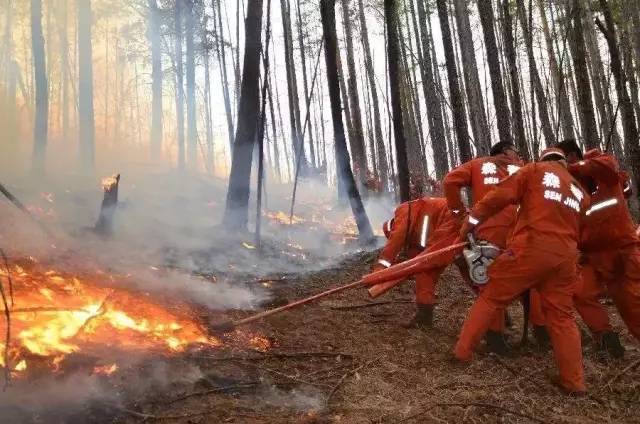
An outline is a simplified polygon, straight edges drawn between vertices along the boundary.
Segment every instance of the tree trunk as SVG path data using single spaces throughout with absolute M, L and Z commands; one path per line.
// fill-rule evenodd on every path
M 205 72 L 204 100 L 205 108 L 206 140 L 207 154 L 205 160 L 206 170 L 213 173 L 215 166 L 213 138 L 213 129 L 211 104 L 210 61 L 210 53 L 211 45 L 208 36 L 205 31 L 202 37 L 201 46 L 203 53 L 203 57 Z M 205 15 L 202 25 L 205 30 L 208 26 L 208 15 Z
M 182 31 L 182 9 L 184 0 L 176 0 L 174 14 L 175 44 L 175 52 L 176 94 L 176 108 L 177 130 L 178 154 L 178 169 L 184 169 L 185 165 L 185 145 L 184 122 L 184 90 L 183 65 L 182 40 L 183 36 Z
M 478 151 L 479 155 L 488 155 L 491 145 L 491 137 L 488 125 L 480 81 L 479 80 L 473 40 L 473 36 L 470 25 L 468 4 L 468 0 L 455 0 L 455 16 L 460 43 L 466 92 L 470 111 L 469 116 L 472 130 Z
M 382 191 L 385 192 L 388 190 L 388 177 L 389 165 L 387 161 L 382 130 L 380 115 L 380 110 L 376 85 L 375 74 L 373 66 L 373 61 L 371 55 L 368 32 L 364 10 L 363 0 L 358 0 L 360 27 L 364 53 L 366 74 L 371 93 L 371 101 L 373 112 L 373 122 L 375 139 L 375 143 L 378 159 L 378 165 L 379 175 L 382 186 Z
M 160 33 L 160 19 L 159 12 L 156 0 L 148 0 L 149 10 L 149 26 L 148 35 L 151 46 L 152 78 L 152 115 L 150 139 L 152 160 L 160 157 L 162 142 L 162 81 L 163 77 L 162 72 L 162 53 Z
M 247 228 L 252 160 L 259 120 L 259 93 L 262 11 L 262 0 L 248 0 L 245 30 L 245 42 L 243 70 L 237 130 L 233 150 L 231 171 L 226 201 L 224 224 L 228 230 L 246 230 Z
M 95 152 L 94 139 L 95 135 L 94 120 L 93 89 L 93 77 L 92 54 L 91 33 L 92 21 L 91 0 L 78 0 L 78 43 L 79 77 L 79 98 L 78 105 L 80 114 L 79 119 L 80 155 L 82 167 L 88 171 L 92 171 L 94 167 L 94 158 Z
M 427 29 L 427 25 L 428 17 L 423 0 L 417 0 L 417 4 L 419 23 L 422 29 L 421 36 L 423 60 L 420 66 L 423 81 L 422 84 L 427 110 L 427 120 L 429 125 L 431 142 L 436 170 L 436 177 L 440 180 L 445 176 L 448 171 L 448 165 L 445 133 L 441 103 L 437 93 L 434 77 L 434 70 L 438 72 L 437 68 L 432 67 L 432 55 L 435 60 L 435 55 L 430 45 L 429 38 L 433 36 Z
M 221 11 L 220 2 L 223 0 L 214 0 L 215 6 L 213 10 L 216 15 L 213 19 L 214 23 L 213 28 L 215 41 L 216 53 L 219 65 L 222 90 L 227 126 L 228 146 L 230 154 L 233 149 L 234 126 L 233 121 L 233 114 L 232 112 L 226 61 L 226 51 L 223 26 L 222 25 Z
M 638 189 L 640 186 L 640 146 L 638 136 L 638 131 L 634 114 L 633 107 L 626 88 L 626 78 L 622 66 L 616 35 L 616 30 L 614 24 L 613 17 L 607 0 L 598 0 L 604 15 L 606 26 L 596 18 L 596 23 L 605 37 L 609 50 L 611 61 L 611 70 L 615 80 L 616 92 L 617 92 L 623 127 L 625 143 L 626 161 L 628 165 L 628 169 L 634 174 L 635 180 L 635 193 L 639 195 Z M 637 212 L 637 203 L 634 208 Z
M 300 8 L 300 3 L 296 1 L 297 22 L 298 42 L 300 50 L 303 78 L 303 82 L 305 97 L 305 105 L 309 105 L 306 107 L 310 107 L 311 103 L 309 99 L 314 94 L 309 92 L 307 75 L 306 52 L 302 27 L 302 18 Z M 313 128 L 310 121 L 308 123 L 309 130 L 307 133 L 303 127 L 302 130 L 303 133 L 308 134 L 310 159 L 312 168 L 318 165 L 317 164 L 314 147 Z
M 41 0 L 31 0 L 31 29 L 32 47 L 36 89 L 36 113 L 34 126 L 33 157 L 33 169 L 35 173 L 39 174 L 44 172 L 46 148 L 47 148 L 48 120 L 49 100 L 45 53 L 44 37 L 42 27 L 42 4 Z
M 355 139 L 351 146 L 357 149 L 352 151 L 355 161 L 359 171 L 359 181 L 362 185 L 366 181 L 367 165 L 363 132 L 362 116 L 360 108 L 360 102 L 358 90 L 355 62 L 353 47 L 353 35 L 351 29 L 352 22 L 349 15 L 349 11 L 350 0 L 342 0 L 342 10 L 343 14 L 342 18 L 345 36 L 348 77 L 347 84 L 351 116 L 351 120 L 353 127 L 353 134 Z
M 449 26 L 446 0 L 437 0 L 437 5 L 443 43 L 444 47 L 452 110 L 459 154 L 460 161 L 463 163 L 471 160 L 472 156 L 469 140 L 465 109 L 459 85 L 457 66 L 456 66 L 450 28 Z M 493 39 L 495 47 L 495 36 Z M 481 1 L 479 4 L 485 3 Z
M 492 0 L 486 0 L 482 1 L 478 1 L 478 9 L 485 42 L 487 59 L 490 71 L 494 105 L 496 112 L 496 117 L 500 142 L 513 143 L 511 135 L 511 128 L 509 116 L 509 110 L 503 84 L 501 68 L 499 58 L 499 53 L 496 41 L 494 26 L 495 21 L 492 4 Z
M 553 42 L 553 38 L 550 31 L 544 7 L 544 0 L 537 0 L 537 2 L 541 18 L 542 27 L 547 48 L 547 54 L 549 58 L 549 64 L 553 78 L 559 118 L 559 123 L 562 128 L 563 139 L 575 138 L 574 128 L 574 124 L 569 100 L 563 75 L 557 62 Z
M 293 53 L 293 46 L 290 17 L 289 5 L 287 0 L 281 0 L 281 12 L 283 25 L 285 62 L 287 81 L 288 100 L 290 120 L 290 128 L 294 153 L 294 163 L 300 165 L 300 174 L 305 176 L 307 168 L 307 163 L 304 151 L 304 144 L 302 141 L 302 133 L 299 108 L 299 101 L 295 65 Z
M 527 18 L 524 4 L 524 0 L 517 0 L 517 6 L 519 19 L 523 29 L 523 33 L 526 46 L 532 85 L 538 104 L 538 115 L 542 125 L 542 129 L 546 142 L 546 146 L 551 146 L 557 142 L 556 137 L 552 126 L 547 104 L 547 100 L 541 80 L 538 71 L 533 48 L 533 34 Z M 534 156 L 537 155 L 537 152 L 533 152 Z M 534 13 L 531 9 L 530 14 Z
M 196 169 L 197 161 L 197 139 L 196 106 L 195 83 L 195 62 L 194 39 L 194 0 L 185 0 L 186 4 L 185 29 L 186 43 L 186 76 L 187 130 L 187 163 L 192 169 Z
M 337 67 L 338 47 L 335 20 L 335 0 L 321 0 L 320 6 L 325 50 L 325 58 L 334 132 L 338 175 L 348 194 L 351 207 L 359 232 L 359 239 L 361 243 L 371 243 L 374 239 L 373 232 L 357 188 L 350 165 L 349 155 L 346 144 L 342 115 Z
M 514 126 L 514 131 L 516 139 L 516 144 L 520 152 L 521 157 L 527 162 L 531 160 L 531 153 L 527 141 L 524 128 L 522 102 L 520 95 L 519 73 L 517 66 L 517 61 L 513 35 L 513 22 L 510 9 L 510 4 L 509 0 L 503 0 L 502 7 L 504 21 L 502 26 L 504 37 L 504 44 L 507 60 L 511 85 L 513 104 L 512 103 Z
M 600 142 L 598 134 L 592 100 L 592 95 L 586 59 L 586 52 L 583 28 L 583 18 L 584 10 L 581 4 L 581 0 L 573 0 L 572 5 L 572 9 L 567 13 L 567 17 L 571 18 L 571 22 L 566 22 L 569 26 L 571 35 L 571 40 L 570 44 L 572 52 L 577 90 L 577 97 L 582 133 L 587 150 L 599 147 Z
M 398 180 L 400 195 L 400 201 L 403 202 L 410 200 L 409 173 L 408 160 L 402 109 L 401 84 L 402 75 L 400 74 L 401 68 L 401 63 L 398 30 L 399 23 L 397 5 L 395 0 L 385 0 L 384 4 L 387 40 L 387 54 L 389 78 L 390 92 L 393 121 L 397 168 Z

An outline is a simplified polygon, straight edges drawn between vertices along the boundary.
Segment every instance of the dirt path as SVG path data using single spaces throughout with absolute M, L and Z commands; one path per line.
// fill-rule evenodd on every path
M 305 307 L 272 317 L 252 328 L 270 339 L 274 345 L 267 351 L 223 351 L 183 359 L 197 363 L 207 377 L 208 384 L 178 385 L 169 393 L 134 406 L 148 416 L 128 413 L 117 422 L 206 423 L 326 423 L 511 422 L 564 422 L 569 423 L 640 422 L 640 353 L 637 345 L 621 327 L 617 315 L 614 320 L 623 334 L 628 350 L 624 360 L 609 362 L 593 349 L 589 336 L 584 336 L 585 370 L 591 395 L 578 399 L 567 397 L 551 384 L 549 376 L 556 372 L 551 353 L 527 349 L 512 359 L 499 359 L 481 352 L 467 369 L 450 365 L 447 359 L 472 298 L 455 271 L 450 270 L 441 278 L 435 329 L 428 332 L 402 329 L 398 324 L 412 315 L 412 284 L 406 284 L 371 304 L 363 289 L 347 292 Z M 372 254 L 351 258 L 336 268 L 273 284 L 294 299 L 355 280 L 371 266 Z M 521 314 L 518 306 L 510 308 L 515 322 L 510 339 L 514 343 L 519 340 Z M 236 313 L 235 319 L 248 314 Z

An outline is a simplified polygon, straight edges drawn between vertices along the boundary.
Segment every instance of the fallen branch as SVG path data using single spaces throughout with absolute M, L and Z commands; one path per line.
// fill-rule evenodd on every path
M 258 382 L 251 382 L 248 383 L 230 386 L 220 387 L 203 391 L 190 393 L 166 402 L 167 405 L 175 403 L 189 398 L 196 397 L 205 396 L 210 394 L 219 393 L 223 393 L 235 390 L 250 388 L 253 388 L 260 384 Z
M 360 304 L 352 305 L 338 306 L 332 307 L 329 309 L 336 310 L 350 310 L 378 306 L 390 304 L 398 304 L 415 303 L 412 301 L 407 301 L 391 301 L 375 302 Z
M 405 422 L 423 415 L 438 407 L 463 407 L 461 408 L 476 407 L 485 408 L 498 410 L 512 415 L 531 420 L 533 422 L 542 423 L 546 423 L 547 421 L 536 417 L 509 409 L 501 406 L 479 402 L 461 403 L 451 403 L 447 402 L 445 403 L 438 403 L 431 405 L 421 412 L 405 418 L 396 422 L 400 423 Z
M 338 382 L 332 389 L 328 395 L 325 404 L 328 405 L 330 401 L 333 396 L 344 382 L 349 376 L 354 374 L 363 368 L 378 360 L 380 358 L 376 358 L 369 361 L 351 370 L 344 374 Z
M 249 364 L 253 367 L 273 374 L 278 375 L 287 379 L 298 383 L 312 386 L 317 387 L 322 387 L 328 385 L 321 383 L 315 383 L 300 379 L 294 376 L 289 375 L 277 370 L 260 366 L 256 364 Z
M 10 269 L 7 256 L 6 255 L 3 249 L 0 248 L 0 255 L 2 256 L 5 268 L 7 274 L 7 278 L 9 283 L 9 294 L 11 302 L 11 307 L 13 307 L 14 303 L 13 287 L 13 283 Z
M 615 382 L 623 375 L 632 370 L 640 365 L 640 359 L 638 359 L 630 364 L 621 371 L 615 376 L 606 383 L 605 387 L 609 387 Z

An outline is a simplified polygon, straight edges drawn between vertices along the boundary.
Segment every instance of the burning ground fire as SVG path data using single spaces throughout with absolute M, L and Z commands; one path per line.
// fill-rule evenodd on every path
M 172 354 L 183 352 L 190 347 L 216 347 L 222 344 L 220 340 L 210 336 L 186 310 L 170 310 L 141 293 L 134 293 L 124 289 L 103 287 L 90 279 L 104 279 L 104 275 L 97 274 L 87 278 L 66 275 L 55 270 L 45 270 L 34 258 L 11 267 L 10 274 L 13 284 L 13 306 L 10 299 L 11 336 L 9 349 L 5 353 L 5 339 L 0 340 L 0 364 L 4 366 L 6 359 L 13 377 L 20 377 L 38 370 L 45 372 L 63 372 L 67 359 L 76 352 L 97 359 L 92 372 L 108 375 L 118 370 L 118 365 L 109 359 L 114 357 L 115 352 Z M 262 337 L 245 334 L 246 343 L 262 350 L 269 349 L 268 341 Z M 9 276 L 6 270 L 0 270 L 1 279 L 7 281 Z

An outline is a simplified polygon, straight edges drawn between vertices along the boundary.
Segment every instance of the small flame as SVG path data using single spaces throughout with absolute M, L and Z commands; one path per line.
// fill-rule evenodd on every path
M 27 369 L 27 364 L 26 360 L 22 359 L 14 368 L 15 371 L 23 371 Z
M 113 363 L 113 364 L 94 367 L 93 372 L 94 374 L 109 375 L 113 374 L 114 372 L 118 370 L 118 367 L 116 363 Z
M 112 175 L 114 176 L 103 178 L 101 182 L 103 190 L 108 192 L 109 191 L 110 191 L 117 185 L 118 181 L 117 175 Z

